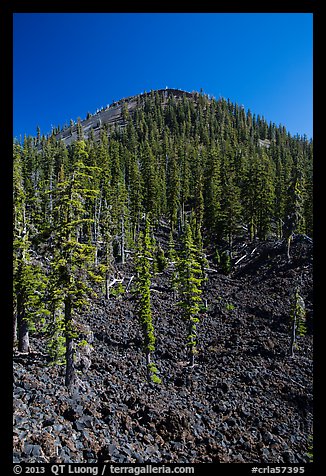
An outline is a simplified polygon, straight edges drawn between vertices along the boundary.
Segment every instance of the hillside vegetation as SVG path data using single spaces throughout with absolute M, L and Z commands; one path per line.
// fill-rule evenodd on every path
M 312 457 L 312 278 L 312 194 L 313 144 L 304 137 L 292 137 L 283 126 L 277 126 L 229 101 L 176 90 L 158 90 L 120 101 L 76 123 L 54 129 L 49 136 L 25 137 L 22 143 L 14 142 L 14 262 L 14 460 L 32 462 L 281 462 L 288 463 L 309 462 Z

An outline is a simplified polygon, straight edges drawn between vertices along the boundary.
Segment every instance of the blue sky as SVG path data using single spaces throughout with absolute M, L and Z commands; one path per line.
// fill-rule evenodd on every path
M 92 113 L 115 100 L 155 89 L 168 87 L 207 93 L 217 98 L 221 95 L 278 125 L 282 123 L 291 134 L 312 136 L 313 58 L 313 15 L 309 13 L 87 13 L 15 13 L 14 18 L 14 56 L 13 60 L 14 112 L 14 136 L 35 135 L 38 124 L 44 134 L 51 132 L 52 126 L 63 125 L 72 119 L 85 118 L 88 111 Z

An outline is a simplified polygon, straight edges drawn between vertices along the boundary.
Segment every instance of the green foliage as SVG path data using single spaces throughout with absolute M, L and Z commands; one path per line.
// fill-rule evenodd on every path
M 300 289 L 296 288 L 294 296 L 292 308 L 291 317 L 294 321 L 295 318 L 297 325 L 298 333 L 301 337 L 305 335 L 307 331 L 306 322 L 306 313 L 304 301 L 300 294 L 299 295 L 299 290 Z
M 311 236 L 313 231 L 313 142 L 298 136 L 292 137 L 283 126 L 277 126 L 226 100 L 209 98 L 203 94 L 192 95 L 166 90 L 138 96 L 136 109 L 132 111 L 126 100 L 123 105 L 124 128 L 100 124 L 98 136 L 96 129 L 87 140 L 80 120 L 70 123 L 70 132 L 79 139 L 68 146 L 55 136 L 60 126 L 46 139 L 38 129 L 36 138 L 25 137 L 21 145 L 15 141 L 13 149 L 13 241 L 14 307 L 19 326 L 39 330 L 48 328 L 48 336 L 54 359 L 61 360 L 63 339 L 76 341 L 78 332 L 69 328 L 87 304 L 94 288 L 104 287 L 114 269 L 116 261 L 124 262 L 137 251 L 139 316 L 143 326 L 148 352 L 155 348 L 155 339 L 151 317 L 149 285 L 153 271 L 163 272 L 169 259 L 171 268 L 175 268 L 173 288 L 178 291 L 181 311 L 189 317 L 189 348 L 196 348 L 197 340 L 191 326 L 197 326 L 190 318 L 198 318 L 206 264 L 202 243 L 217 243 L 227 239 L 229 253 L 222 253 L 216 248 L 214 262 L 226 275 L 230 273 L 234 237 L 246 228 L 250 239 L 264 239 L 273 234 L 290 242 L 293 233 L 305 233 Z M 151 213 L 153 227 L 165 221 L 171 229 L 169 247 L 166 253 L 141 231 L 143 215 Z M 184 232 L 189 234 L 186 222 L 191 215 L 191 239 L 182 243 L 178 258 L 174 240 Z M 305 320 L 299 317 L 296 332 L 305 333 Z M 61 312 L 64 323 L 58 321 Z
M 231 262 L 230 253 L 226 250 L 222 252 L 220 264 L 222 272 L 226 275 L 230 274 L 231 270 Z
M 123 295 L 125 292 L 125 288 L 122 283 L 119 282 L 116 286 L 112 287 L 111 292 L 110 290 L 110 295 L 115 297 L 119 297 Z
M 82 339 L 79 343 L 78 341 L 78 346 L 81 347 L 85 347 L 89 345 L 90 344 L 86 341 L 88 340 Z
M 46 306 L 45 296 L 47 285 L 47 280 L 39 265 L 32 264 L 31 262 L 22 261 L 18 267 L 14 281 L 14 292 L 19 298 L 21 306 L 24 308 L 24 320 L 27 322 L 29 331 L 35 331 L 37 327 L 41 328 L 44 323 L 46 318 L 49 314 L 49 311 Z
M 89 279 L 97 282 L 101 281 L 100 276 L 92 271 L 91 265 L 93 265 L 95 248 L 92 244 L 88 243 L 87 235 L 90 231 L 84 226 L 93 223 L 85 207 L 86 202 L 97 195 L 97 190 L 93 189 L 94 175 L 97 169 L 93 167 L 84 165 L 88 158 L 85 141 L 78 141 L 74 144 L 73 151 L 74 168 L 67 178 L 65 174 L 65 169 L 61 167 L 57 184 L 54 190 L 53 208 L 55 219 L 52 231 L 52 239 L 54 246 L 51 263 L 51 270 L 50 274 L 51 282 L 49 288 L 48 299 L 53 313 L 64 307 L 64 326 L 62 330 L 62 321 L 58 320 L 53 321 L 59 325 L 58 329 L 53 326 L 49 349 L 55 357 L 57 346 L 60 357 L 62 338 L 64 334 L 66 349 L 66 384 L 70 385 L 73 381 L 74 367 L 74 343 L 78 336 L 78 332 L 73 321 L 75 314 L 89 304 L 88 298 L 93 292 L 88 282 Z M 83 232 L 85 240 L 81 241 L 78 234 Z
M 150 299 L 150 290 L 151 274 L 150 270 L 151 266 L 150 261 L 152 259 L 151 250 L 151 245 L 149 231 L 149 221 L 147 218 L 145 232 L 140 231 L 138 238 L 138 244 L 136 260 L 136 268 L 137 276 L 135 286 L 138 302 L 137 308 L 140 321 L 145 331 L 145 338 L 146 342 L 145 346 L 147 350 L 154 350 L 154 345 L 155 339 L 152 333 L 152 321 Z
M 162 381 L 157 375 L 153 374 L 152 374 L 150 378 L 151 378 L 151 381 L 155 384 L 161 384 L 162 382 Z
M 150 231 L 150 221 L 147 215 L 144 232 L 140 231 L 138 238 L 135 267 L 137 274 L 135 288 L 137 303 L 137 313 L 142 328 L 143 336 L 143 343 L 146 356 L 149 361 L 151 353 L 155 351 L 155 340 L 154 327 L 152 318 L 150 288 L 151 280 L 151 261 L 153 260 L 152 251 L 152 243 Z M 152 378 L 153 372 L 150 372 L 149 377 Z M 152 367 L 155 364 L 151 363 Z
M 162 273 L 167 266 L 168 262 L 168 261 L 165 255 L 163 248 L 159 245 L 156 252 L 155 257 L 158 272 Z
M 64 365 L 66 362 L 65 354 L 66 352 L 66 346 L 65 329 L 64 314 L 61 309 L 54 314 L 52 322 L 48 323 L 45 331 L 48 336 L 47 350 L 50 357 L 52 365 Z
M 167 212 L 170 220 L 171 232 L 172 232 L 176 229 L 178 216 L 178 212 L 180 205 L 180 189 L 181 185 L 180 178 L 180 173 L 178 161 L 175 153 L 171 151 L 170 154 L 166 153 L 167 167 Z
M 175 249 L 175 244 L 172 231 L 170 231 L 169 238 L 168 249 L 167 256 L 170 261 L 175 261 L 175 260 L 177 256 Z
M 242 192 L 242 197 L 244 206 L 243 215 L 247 224 L 250 239 L 253 240 L 256 236 L 260 239 L 266 239 L 271 227 L 273 212 L 275 201 L 275 188 L 273 178 L 275 175 L 275 166 L 264 151 L 260 149 L 255 153 L 246 157 L 245 168 L 244 186 Z
M 185 230 L 182 239 L 181 248 L 177 264 L 178 280 L 177 284 L 179 296 L 179 300 L 178 305 L 181 307 L 183 316 L 188 324 L 188 331 L 187 344 L 189 351 L 191 361 L 193 364 L 193 358 L 196 352 L 197 341 L 196 336 L 196 326 L 199 321 L 198 316 L 200 311 L 201 295 L 202 272 L 200 264 L 198 261 L 198 251 L 194 244 L 190 226 L 186 221 Z
M 297 287 L 294 292 L 293 300 L 290 317 L 292 322 L 290 354 L 292 357 L 294 353 L 294 349 L 298 349 L 297 336 L 303 337 L 307 333 L 306 320 L 306 313 L 305 304 L 303 299 L 299 292 L 299 288 Z
M 45 295 L 47 287 L 47 276 L 40 262 L 32 258 L 34 251 L 32 248 L 32 243 L 33 231 L 30 230 L 31 226 L 30 220 L 27 214 L 27 194 L 24 190 L 24 184 L 22 180 L 23 171 L 22 152 L 18 146 L 14 146 L 14 172 L 13 176 L 14 206 L 13 266 L 13 282 L 14 302 L 16 318 L 18 322 L 18 331 L 21 336 L 24 332 L 27 337 L 29 331 L 30 332 L 42 327 L 49 312 L 46 306 L 45 299 Z
M 231 303 L 226 303 L 225 308 L 227 311 L 231 311 L 235 309 L 235 306 Z
M 213 261 L 215 265 L 219 266 L 221 262 L 221 258 L 220 253 L 218 247 L 216 247 L 215 250 L 213 258 Z
M 103 283 L 104 279 L 103 266 L 102 268 L 98 267 L 98 273 L 96 273 L 89 269 L 88 272 L 88 276 L 90 280 L 94 283 L 98 283 L 99 284 Z
M 159 371 L 158 370 L 156 366 L 153 362 L 152 362 L 147 365 L 147 370 L 149 377 L 150 381 L 154 383 L 155 384 L 161 384 L 162 382 L 162 381 L 158 376 Z
M 306 454 L 309 460 L 309 463 L 313 463 L 313 437 L 314 436 L 310 435 L 308 437 L 308 452 L 307 450 Z

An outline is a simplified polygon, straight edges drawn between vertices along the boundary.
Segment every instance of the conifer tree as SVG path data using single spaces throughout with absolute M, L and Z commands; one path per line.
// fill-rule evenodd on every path
M 64 306 L 64 322 L 65 354 L 66 365 L 65 386 L 72 387 L 76 382 L 76 376 L 74 363 L 75 347 L 75 340 L 78 334 L 74 318 L 75 314 L 87 305 L 87 295 L 92 292 L 87 283 L 87 269 L 94 260 L 94 245 L 80 242 L 78 230 L 81 225 L 92 220 L 91 218 L 85 218 L 84 204 L 87 197 L 96 195 L 97 191 L 91 188 L 92 184 L 92 178 L 91 171 L 84 164 L 87 154 L 84 141 L 77 141 L 73 148 L 75 168 L 71 175 L 66 176 L 62 166 L 55 194 L 55 203 L 54 210 L 55 216 L 54 241 L 54 245 L 52 265 L 52 278 L 55 283 L 51 300 Z M 57 298 L 60 293 L 60 299 Z
M 205 179 L 204 195 L 205 203 L 205 224 L 209 234 L 211 237 L 218 236 L 219 228 L 219 223 L 221 204 L 221 192 L 220 169 L 219 152 L 217 148 L 213 148 L 210 152 L 208 156 Z
M 42 188 L 40 181 L 41 177 L 42 163 L 41 156 L 37 151 L 34 145 L 31 137 L 25 137 L 21 153 L 21 168 L 23 184 L 26 200 L 25 212 L 31 239 L 43 228 L 44 216 L 42 213 Z
M 30 238 L 30 233 L 26 210 L 26 194 L 24 188 L 22 168 L 22 160 L 21 149 L 19 145 L 14 145 L 13 163 L 14 223 L 13 250 L 13 280 L 14 302 L 14 343 L 18 339 L 18 350 L 22 352 L 29 352 L 30 348 L 29 333 L 35 330 L 37 325 L 44 323 L 45 318 L 48 312 L 45 305 L 46 276 L 41 267 L 41 263 L 32 258 L 34 252 Z
M 142 206 L 142 180 L 137 159 L 134 155 L 131 162 L 129 182 L 128 191 L 128 197 L 130 214 L 131 234 L 132 239 L 135 243 L 136 238 L 136 234 L 139 230 L 141 218 Z
M 115 218 L 115 211 L 111 204 L 113 199 L 112 188 L 111 159 L 108 148 L 108 136 L 101 129 L 100 137 L 100 141 L 97 148 L 97 164 L 100 168 L 99 187 L 99 202 L 97 216 L 97 238 L 98 250 L 95 255 L 101 254 L 98 267 L 105 280 L 105 297 L 109 300 L 109 287 L 110 277 L 113 272 L 114 265 L 113 248 L 113 236 L 116 231 L 113 221 L 113 214 Z
M 176 158 L 174 153 L 166 154 L 167 166 L 167 204 L 169 217 L 170 221 L 170 225 L 172 232 L 175 231 L 177 224 L 178 211 L 180 206 L 180 174 Z
M 219 228 L 221 229 L 222 233 L 227 239 L 229 247 L 230 253 L 232 256 L 233 238 L 240 223 L 242 207 L 240 199 L 240 190 L 235 181 L 235 175 L 233 170 L 229 170 L 229 172 L 224 174 L 223 180 L 221 186 L 222 195 L 221 198 L 221 210 L 219 222 Z
M 152 317 L 150 287 L 151 283 L 151 261 L 153 260 L 151 239 L 150 234 L 150 221 L 147 215 L 144 231 L 139 232 L 137 245 L 136 268 L 137 275 L 136 282 L 137 314 L 141 325 L 143 336 L 143 345 L 145 353 L 148 380 L 154 383 L 160 383 L 161 381 L 157 374 L 158 374 L 158 370 L 155 364 L 152 360 L 152 355 L 155 350 L 155 340 L 154 327 Z
M 169 259 L 169 260 L 174 261 L 176 257 L 175 242 L 174 240 L 172 231 L 170 229 L 169 238 L 167 255 Z
M 21 145 L 14 143 L 13 146 L 13 241 L 14 245 L 13 250 L 13 261 L 14 279 L 15 277 L 15 273 L 18 267 L 18 260 L 23 252 L 22 248 L 25 247 L 25 243 L 27 231 L 26 214 L 26 194 L 24 188 L 22 166 L 22 156 Z M 16 336 L 17 320 L 14 324 L 15 329 L 14 336 Z
M 157 269 L 158 272 L 160 273 L 164 271 L 164 270 L 167 266 L 167 259 L 165 256 L 164 250 L 160 244 L 158 244 L 156 248 L 155 258 Z
M 284 235 L 287 246 L 287 257 L 290 261 L 290 247 L 292 238 L 294 233 L 304 233 L 305 229 L 304 216 L 305 193 L 304 180 L 301 160 L 294 169 L 292 179 L 288 191 L 288 199 L 286 211 L 286 216 L 284 222 Z
M 49 312 L 45 304 L 45 300 L 47 285 L 47 280 L 40 264 L 32 260 L 28 252 L 30 242 L 26 239 L 25 243 L 20 247 L 21 255 L 17 260 L 14 270 L 14 290 L 16 298 L 17 327 L 18 329 L 18 350 L 22 352 L 30 352 L 30 347 L 29 334 L 37 329 L 42 327 Z
M 229 250 L 224 250 L 222 254 L 221 253 L 220 263 L 221 269 L 224 274 L 227 275 L 231 272 L 231 261 L 230 254 Z
M 273 206 L 275 201 L 275 190 L 274 186 L 275 176 L 275 171 L 272 162 L 265 152 L 262 149 L 259 159 L 259 164 L 258 175 L 259 179 L 257 185 L 257 200 L 258 204 L 257 211 L 257 232 L 258 238 L 264 240 L 266 239 L 271 228 L 273 210 Z
M 202 94 L 192 95 L 167 91 L 141 95 L 136 102 L 122 108 L 125 126 L 101 124 L 100 131 L 87 132 L 88 138 L 83 139 L 82 122 L 70 123 L 69 147 L 55 135 L 60 127 L 45 139 L 38 130 L 35 138 L 25 137 L 23 145 L 14 147 L 14 293 L 15 315 L 18 319 L 22 341 L 28 342 L 28 332 L 45 321 L 51 359 L 60 361 L 67 346 L 76 344 L 76 323 L 78 314 L 87 300 L 89 280 L 102 284 L 105 275 L 107 297 L 114 268 L 114 256 L 124 263 L 127 249 L 133 251 L 144 213 L 152 213 L 152 225 L 159 227 L 161 218 L 168 221 L 172 230 L 168 256 L 175 279 L 180 278 L 181 256 L 177 260 L 173 240 L 184 231 L 187 217 L 191 216 L 193 254 L 192 259 L 195 267 L 194 278 L 203 280 L 205 268 L 203 243 L 214 242 L 213 249 L 228 250 L 215 258 L 220 270 L 228 274 L 231 269 L 233 239 L 242 233 L 243 225 L 247 225 L 250 238 L 266 239 L 273 231 L 289 245 L 294 233 L 312 233 L 313 143 L 305 138 L 291 137 L 284 127 L 266 123 L 263 117 L 253 115 L 229 101 L 209 99 Z M 166 262 L 158 246 L 157 255 L 146 261 L 163 268 Z M 43 310 L 46 299 L 49 303 L 50 316 Z M 45 269 L 46 260 L 50 260 L 50 269 Z M 203 284 L 201 280 L 196 284 L 199 291 Z M 258 139 L 268 139 L 271 143 L 263 143 Z
M 187 345 L 189 361 L 190 366 L 193 367 L 195 362 L 195 356 L 197 352 L 197 324 L 199 321 L 199 315 L 201 298 L 201 294 L 202 272 L 201 267 L 198 261 L 198 251 L 194 245 L 191 228 L 188 222 L 186 222 L 177 264 L 178 280 L 179 305 L 182 309 L 182 314 L 187 324 L 188 328 Z
M 292 306 L 291 311 L 291 319 L 292 323 L 291 328 L 290 356 L 293 357 L 295 348 L 297 348 L 297 336 L 303 336 L 307 333 L 306 322 L 306 317 L 305 304 L 303 299 L 299 292 L 299 287 L 296 287 L 294 293 Z
M 312 141 L 308 142 L 307 140 L 304 151 L 303 158 L 303 169 L 305 176 L 305 192 L 304 213 L 305 233 L 312 237 L 313 235 L 313 215 L 314 217 L 313 208 L 314 201 L 313 198 L 313 194 L 314 190 L 313 183 L 313 146 Z
M 251 152 L 247 160 L 244 182 L 244 186 L 242 192 L 243 210 L 243 214 L 248 227 L 250 241 L 257 237 L 260 239 L 266 239 L 269 231 L 270 231 L 275 202 L 274 186 L 275 174 L 273 164 L 264 151 L 260 150 L 258 153 Z
M 158 195 L 159 195 L 158 172 L 157 164 L 151 147 L 148 141 L 146 141 L 142 150 L 141 157 L 141 170 L 143 181 L 143 205 L 146 213 L 151 213 L 152 217 L 158 218 L 159 216 L 158 209 L 159 211 Z
M 257 199 L 257 186 L 258 178 L 257 155 L 252 151 L 254 150 L 249 150 L 249 153 L 247 157 L 245 170 L 244 181 L 244 186 L 242 190 L 242 202 L 244 206 L 244 212 L 243 214 L 245 222 L 247 225 L 249 238 L 251 241 L 256 238 L 257 230 L 257 208 L 258 204 Z
M 283 166 L 280 155 L 279 148 L 274 152 L 273 150 L 273 158 L 275 165 L 275 195 L 274 210 L 273 214 L 276 225 L 276 234 L 279 239 L 283 239 L 283 221 L 285 214 L 285 208 L 286 204 L 285 195 L 284 171 Z

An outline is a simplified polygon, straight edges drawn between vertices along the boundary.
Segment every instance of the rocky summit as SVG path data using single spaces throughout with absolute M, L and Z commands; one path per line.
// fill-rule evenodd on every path
M 214 462 L 307 463 L 311 457 L 312 417 L 312 304 L 312 241 L 303 235 L 295 235 L 291 249 L 291 259 L 287 258 L 284 243 L 280 241 L 239 241 L 234 244 L 233 259 L 235 264 L 229 276 L 218 272 L 210 261 L 207 271 L 208 278 L 202 294 L 204 304 L 198 326 L 198 351 L 194 368 L 188 365 L 185 343 L 187 328 L 178 309 L 170 286 L 171 265 L 153 278 L 151 293 L 153 317 L 157 342 L 154 358 L 162 383 L 154 384 L 147 381 L 140 325 L 136 316 L 130 260 L 119 266 L 119 277 L 123 279 L 124 293 L 112 293 L 109 300 L 99 294 L 80 317 L 88 344 L 80 347 L 77 355 L 78 385 L 70 392 L 64 385 L 64 366 L 52 365 L 46 352 L 44 334 L 32 333 L 30 353 L 14 352 L 14 462 L 89 463 L 104 462 L 127 463 L 209 463 Z M 293 291 L 298 282 L 305 304 L 308 333 L 299 339 L 293 357 L 289 356 L 291 333 L 290 319 Z

